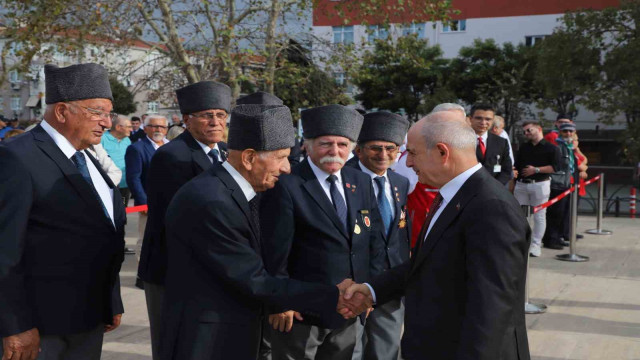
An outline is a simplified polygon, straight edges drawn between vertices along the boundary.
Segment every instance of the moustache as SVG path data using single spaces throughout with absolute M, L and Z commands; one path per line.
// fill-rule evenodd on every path
M 332 163 L 334 162 L 343 165 L 345 164 L 345 161 L 341 158 L 339 157 L 328 156 L 321 158 L 320 161 L 321 164 L 328 163 Z

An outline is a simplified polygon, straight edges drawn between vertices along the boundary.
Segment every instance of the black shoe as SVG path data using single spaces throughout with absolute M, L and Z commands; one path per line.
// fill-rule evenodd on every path
M 584 237 L 584 235 L 580 234 L 576 234 L 576 238 L 579 239 L 583 239 Z
M 558 243 L 545 243 L 544 242 L 543 247 L 556 250 L 561 250 L 564 248 L 562 244 Z
M 143 290 L 144 290 L 144 284 L 142 280 L 138 277 L 136 279 L 135 286 L 140 289 Z
M 559 242 L 562 246 L 566 247 L 570 246 L 570 242 L 565 240 L 564 238 L 560 238 L 560 242 Z
M 130 248 L 125 247 L 124 249 L 124 253 L 127 255 L 133 255 L 135 254 L 135 250 L 134 250 Z

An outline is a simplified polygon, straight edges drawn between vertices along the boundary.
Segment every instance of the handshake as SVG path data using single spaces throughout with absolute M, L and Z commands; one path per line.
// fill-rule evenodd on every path
M 373 299 L 372 295 L 366 284 L 358 284 L 350 279 L 346 279 L 336 286 L 339 288 L 339 296 L 336 311 L 346 319 L 353 318 L 366 311 L 367 316 L 372 311 Z M 296 311 L 290 310 L 282 313 L 269 315 L 268 322 L 274 329 L 283 332 L 287 332 L 291 331 L 294 321 L 294 317 L 299 321 L 303 320 L 302 315 Z
M 336 311 L 346 319 L 354 318 L 355 317 L 366 311 L 367 316 L 372 309 L 373 301 L 373 297 L 368 286 L 364 284 L 358 284 L 350 279 L 346 279 L 336 286 L 339 288 L 340 295 L 338 301 Z

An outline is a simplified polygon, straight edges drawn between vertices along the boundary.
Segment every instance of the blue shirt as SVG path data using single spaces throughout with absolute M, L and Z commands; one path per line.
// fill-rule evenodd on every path
M 122 178 L 118 186 L 121 188 L 127 188 L 126 177 L 125 153 L 128 146 L 131 145 L 131 141 L 128 136 L 120 140 L 113 136 L 110 131 L 106 131 L 101 139 L 101 143 L 106 152 L 107 152 L 115 164 L 122 172 Z
M 1 129 L 0 130 L 0 139 L 4 139 L 5 136 L 7 132 L 14 129 L 14 128 L 10 126 L 6 126 L 5 128 Z

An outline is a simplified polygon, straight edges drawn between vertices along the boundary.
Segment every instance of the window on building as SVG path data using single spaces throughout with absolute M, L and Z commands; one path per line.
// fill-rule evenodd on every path
M 152 102 L 147 102 L 147 113 L 157 113 L 158 111 L 158 102 L 154 101 L 150 101 Z
M 419 38 L 424 38 L 425 34 L 425 24 L 423 23 L 413 23 L 411 24 L 407 24 L 402 27 L 402 36 L 406 36 L 414 34 Z
M 11 110 L 14 111 L 21 111 L 22 109 L 22 105 L 21 98 L 19 97 L 12 97 L 11 100 Z
M 334 44 L 352 44 L 354 41 L 354 30 L 353 26 L 333 26 L 333 40 Z
M 18 71 L 14 69 L 9 72 L 9 81 L 12 83 L 16 83 L 20 81 L 20 77 Z
M 344 86 L 346 82 L 346 76 L 344 72 L 338 72 L 334 73 L 334 79 L 337 85 Z
M 372 25 L 368 27 L 368 41 L 369 43 L 373 43 L 375 39 L 386 39 L 390 36 L 389 35 L 388 29 L 381 25 Z
M 159 88 L 159 81 L 157 79 L 153 79 L 149 81 L 149 89 L 154 90 L 158 90 Z
M 466 31 L 466 20 L 453 20 L 451 21 L 443 24 L 442 32 L 462 32 Z
M 546 36 L 544 35 L 537 35 L 535 36 L 525 36 L 525 44 L 528 48 L 529 47 L 533 46 L 541 42 Z

